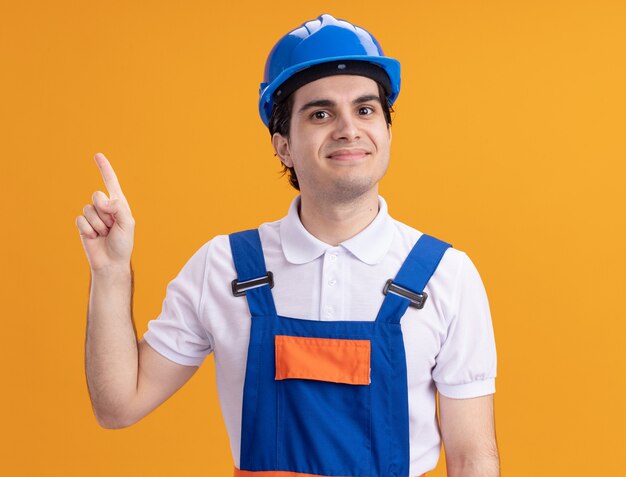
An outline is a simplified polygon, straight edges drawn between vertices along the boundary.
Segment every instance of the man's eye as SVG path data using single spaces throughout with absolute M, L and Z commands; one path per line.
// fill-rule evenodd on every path
M 368 106 L 367 107 L 363 107 L 359 108 L 359 114 L 364 115 L 369 115 L 373 113 L 374 111 L 374 109 Z
M 327 116 L 328 118 L 328 113 L 325 111 L 317 111 L 313 113 L 312 117 L 315 119 L 325 119 Z

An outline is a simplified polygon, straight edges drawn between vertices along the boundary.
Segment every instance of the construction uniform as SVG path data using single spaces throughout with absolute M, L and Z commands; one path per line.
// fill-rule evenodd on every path
M 284 219 L 261 225 L 258 230 L 214 238 L 199 249 L 168 287 L 160 316 L 149 323 L 144 339 L 160 354 L 181 365 L 200 365 L 207 354 L 214 352 L 219 399 L 230 440 L 236 476 L 278 477 L 316 475 L 390 477 L 415 477 L 435 468 L 439 457 L 441 441 L 436 414 L 436 392 L 452 398 L 469 398 L 495 393 L 496 349 L 487 299 L 479 274 L 466 254 L 391 218 L 384 200 L 379 196 L 379 214 L 361 233 L 333 248 L 309 234 L 298 218 L 298 196 Z M 421 291 L 427 295 L 422 308 L 417 308 Z M 267 271 L 272 272 L 272 284 L 267 277 Z

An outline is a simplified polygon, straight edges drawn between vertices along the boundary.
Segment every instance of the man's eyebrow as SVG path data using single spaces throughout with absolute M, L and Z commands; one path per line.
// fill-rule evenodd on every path
M 316 99 L 318 100 L 313 100 L 303 105 L 298 111 L 298 113 L 302 113 L 308 109 L 316 107 L 332 107 L 336 105 L 337 104 L 333 101 L 325 99 Z
M 336 106 L 336 102 L 328 99 L 317 99 L 306 103 L 298 110 L 298 114 L 299 114 L 311 108 L 320 107 L 332 107 Z M 367 102 L 374 101 L 381 103 L 380 97 L 378 95 L 370 94 L 368 95 L 364 95 L 357 98 L 352 101 L 352 104 L 355 105 Z
M 372 101 L 376 101 L 382 104 L 379 96 L 377 95 L 365 95 L 355 99 L 352 103 L 355 105 L 358 104 Z

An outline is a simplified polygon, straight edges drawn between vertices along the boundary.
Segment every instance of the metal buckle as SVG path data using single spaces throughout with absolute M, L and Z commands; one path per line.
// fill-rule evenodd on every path
M 269 285 L 270 289 L 274 287 L 273 273 L 270 271 L 268 271 L 266 276 L 240 282 L 236 279 L 231 282 L 231 286 L 233 294 L 235 297 L 244 296 L 246 291 L 250 289 L 265 285 Z
M 416 293 L 401 287 L 393 283 L 393 279 L 388 279 L 383 290 L 383 294 L 386 295 L 390 292 L 403 297 L 410 301 L 410 305 L 418 309 L 422 309 L 428 297 L 427 293 L 424 292 L 420 293 Z

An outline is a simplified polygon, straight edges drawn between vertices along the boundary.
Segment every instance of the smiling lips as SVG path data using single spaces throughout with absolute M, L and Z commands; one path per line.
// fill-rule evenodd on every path
M 358 148 L 352 148 L 348 149 L 340 149 L 331 153 L 332 154 L 327 155 L 327 158 L 336 160 L 345 161 L 359 159 L 366 156 L 366 155 L 370 154 L 367 150 Z

